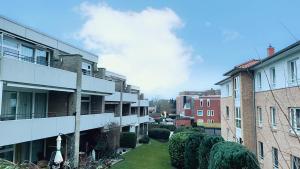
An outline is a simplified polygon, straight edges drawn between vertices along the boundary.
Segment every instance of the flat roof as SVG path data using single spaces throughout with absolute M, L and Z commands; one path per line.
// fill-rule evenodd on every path
M 89 60 L 94 62 L 98 62 L 98 57 L 97 55 L 82 49 L 53 37 L 46 34 L 38 31 L 28 26 L 26 26 L 13 20 L 8 18 L 1 15 L 0 16 L 0 30 L 22 37 L 22 38 L 30 40 L 34 42 L 39 43 L 52 48 L 57 49 L 70 54 L 78 54 L 82 55 L 84 59 Z

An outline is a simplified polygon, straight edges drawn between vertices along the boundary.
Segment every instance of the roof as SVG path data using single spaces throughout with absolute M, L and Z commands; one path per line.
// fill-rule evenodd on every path
M 228 81 L 231 77 L 225 77 L 227 78 L 223 79 L 220 81 L 214 84 L 217 85 L 221 85 Z
M 83 55 L 83 58 L 96 62 L 98 62 L 98 56 L 92 53 L 65 42 L 41 32 L 29 27 L 30 26 L 26 26 L 6 17 L 0 15 L 0 30 L 13 34 L 18 36 L 44 45 L 53 48 L 66 52 L 70 54 L 78 54 Z
M 245 62 L 241 64 L 235 66 L 235 67 L 222 75 L 226 76 L 231 76 L 231 75 L 247 69 L 260 62 L 261 61 L 256 59 L 252 59 L 250 60 Z
M 259 60 L 261 61 L 251 66 L 251 68 L 254 68 L 272 59 L 274 59 L 280 57 L 281 55 L 282 54 L 289 51 L 290 50 L 295 48 L 299 46 L 300 46 L 300 41 L 298 41 L 294 43 L 281 50 L 280 50 L 272 55 L 261 60 Z

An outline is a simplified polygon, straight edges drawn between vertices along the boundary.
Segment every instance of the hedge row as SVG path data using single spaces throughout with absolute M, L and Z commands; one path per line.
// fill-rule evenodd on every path
M 176 130 L 176 126 L 174 125 L 160 124 L 149 124 L 149 129 L 156 128 L 162 128 L 167 129 L 171 131 L 172 131 Z
M 148 135 L 146 135 L 142 136 L 139 140 L 139 143 L 144 144 L 148 144 L 150 140 Z
M 149 137 L 154 139 L 167 140 L 169 139 L 170 134 L 170 130 L 161 128 L 152 128 L 154 129 L 150 129 L 148 132 Z
M 171 164 L 175 167 L 179 169 L 237 169 L 244 168 L 259 169 L 259 167 L 256 156 L 245 147 L 237 143 L 224 141 L 222 137 L 218 136 L 214 136 L 208 135 L 198 132 L 187 130 L 189 131 L 178 132 L 172 136 L 169 142 L 169 152 L 171 160 Z

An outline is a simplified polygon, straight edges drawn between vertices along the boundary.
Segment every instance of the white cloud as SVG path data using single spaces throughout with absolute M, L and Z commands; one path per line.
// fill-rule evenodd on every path
M 237 39 L 241 37 L 241 34 L 239 32 L 235 31 L 227 30 L 223 30 L 222 33 L 223 38 L 224 42 L 232 41 Z
M 160 94 L 159 91 L 163 91 L 163 93 L 168 93 L 165 91 L 174 91 L 177 87 L 185 82 L 189 79 L 191 61 L 192 49 L 184 44 L 183 40 L 176 36 L 176 30 L 183 27 L 183 21 L 177 16 L 175 12 L 168 8 L 161 9 L 147 8 L 139 12 L 131 11 L 122 11 L 114 9 L 104 3 L 94 4 L 82 3 L 79 10 L 84 17 L 84 23 L 79 32 L 78 31 L 79 38 L 83 40 L 84 45 L 88 48 L 97 51 L 100 57 L 100 63 L 101 67 L 105 67 L 109 70 L 117 72 L 127 76 L 128 82 L 134 85 L 138 85 L 147 93 L 152 95 L 156 94 Z

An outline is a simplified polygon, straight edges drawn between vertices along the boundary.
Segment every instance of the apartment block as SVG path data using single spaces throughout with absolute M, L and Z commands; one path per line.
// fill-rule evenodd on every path
M 129 126 L 131 132 L 143 131 L 144 134 L 147 130 L 149 101 L 143 97 L 138 87 L 126 85 L 126 77 L 107 71 L 103 68 L 98 68 L 98 56 L 78 48 L 3 17 L 0 17 L 0 132 L 1 136 L 0 143 L 0 157 L 17 163 L 27 160 L 36 163 L 40 160 L 49 160 L 55 151 L 57 135 L 61 135 L 63 147 L 62 152 L 64 159 L 72 159 L 74 166 L 78 166 L 79 154 L 90 153 L 97 141 L 95 136 L 103 133 L 109 124 L 114 123 L 122 127 Z
M 299 79 L 299 71 L 300 41 L 293 44 L 275 53 L 275 49 L 271 46 L 267 49 L 268 56 L 261 60 L 256 60 L 246 63 L 247 66 L 237 66 L 233 69 L 239 70 L 233 74 L 225 73 L 226 79 L 217 83 L 221 88 L 222 136 L 227 140 L 240 142 L 252 150 L 254 148 L 261 166 L 261 168 L 267 169 L 272 168 L 287 168 L 296 169 L 300 168 L 300 141 L 299 137 L 300 125 Z M 236 99 L 240 94 L 240 108 L 237 108 Z

